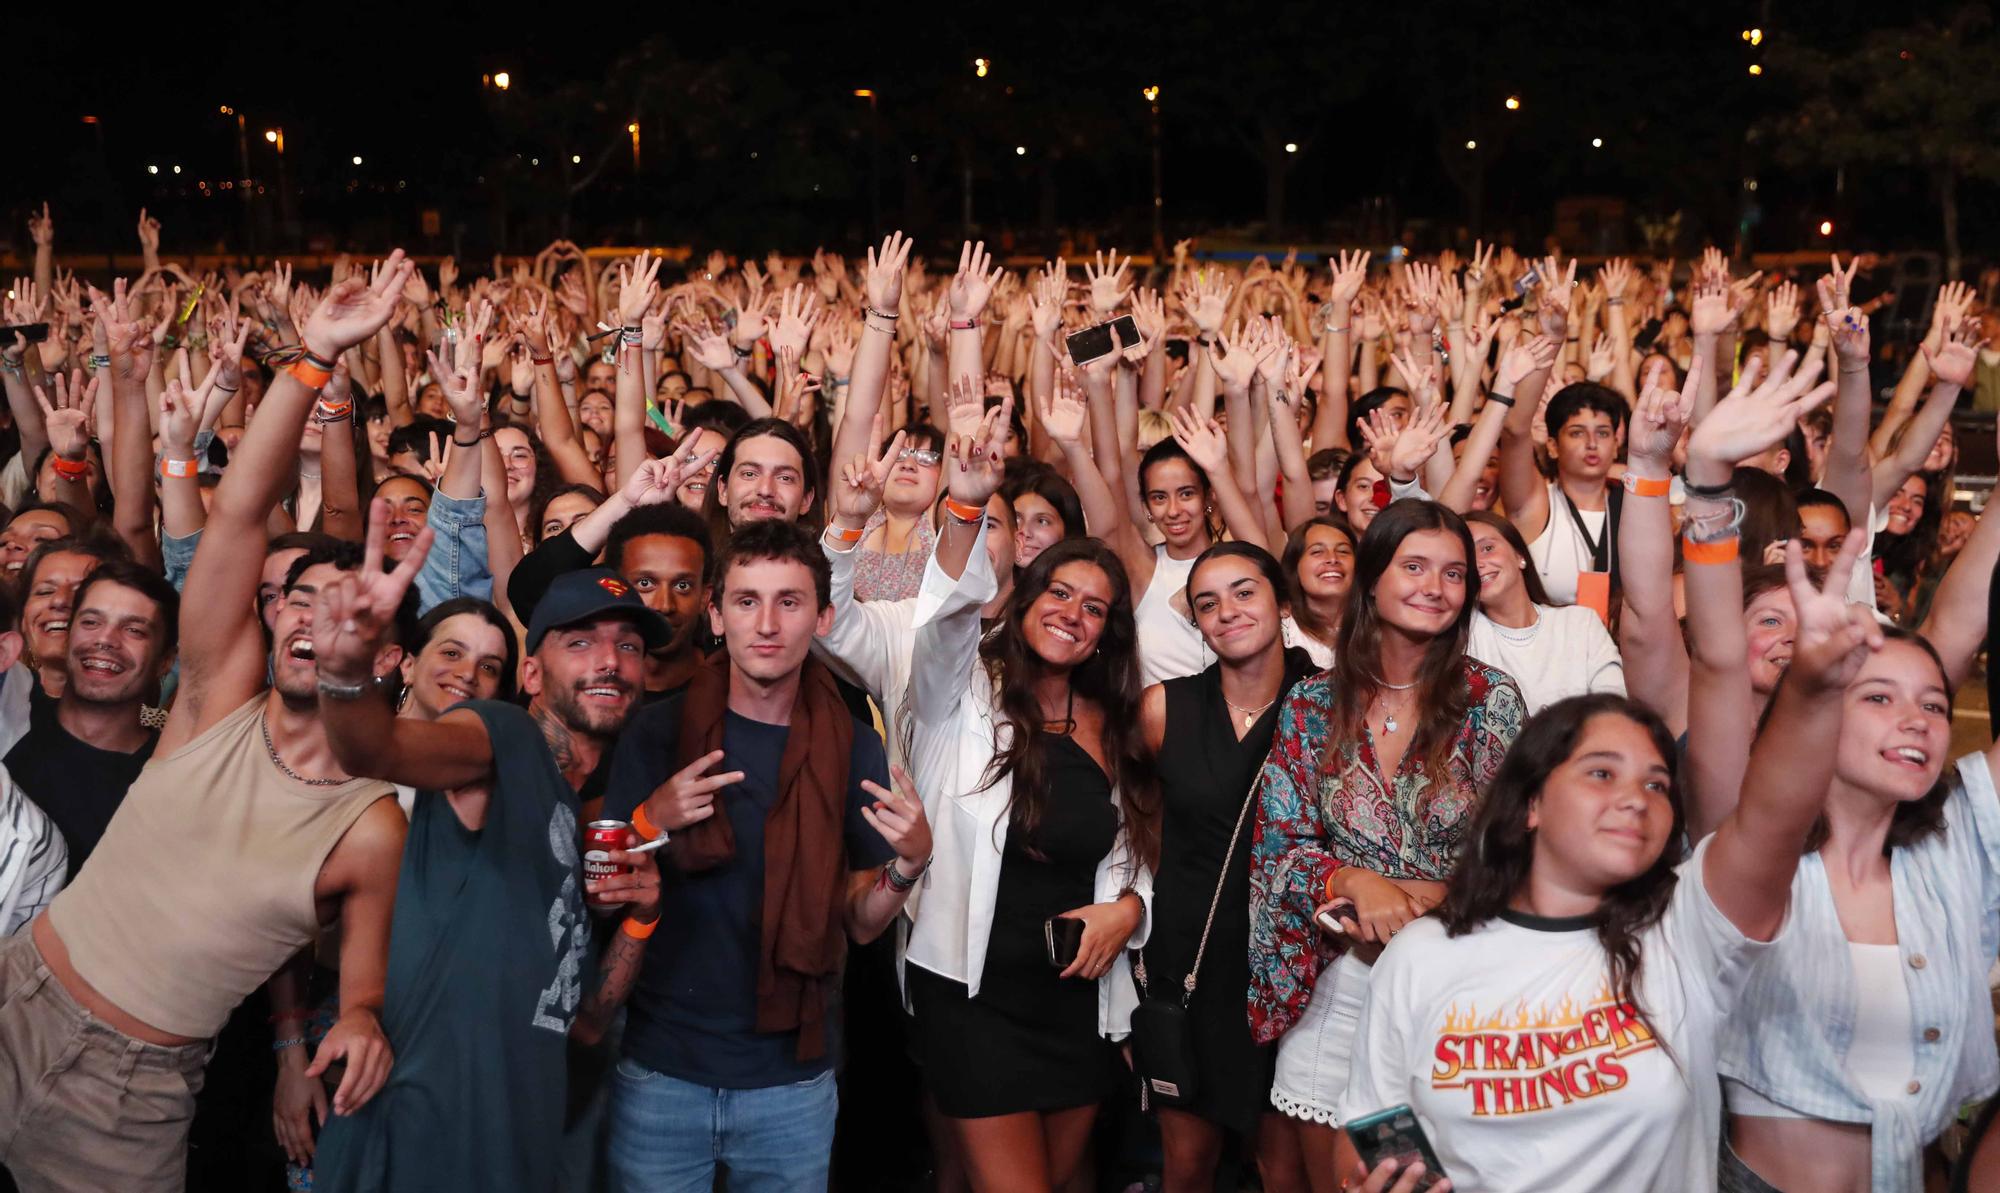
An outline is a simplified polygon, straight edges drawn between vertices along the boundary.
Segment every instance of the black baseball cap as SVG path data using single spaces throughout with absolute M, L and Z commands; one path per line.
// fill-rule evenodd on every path
M 536 606 L 527 629 L 526 650 L 533 653 L 550 630 L 594 620 L 607 615 L 620 615 L 633 622 L 650 650 L 663 647 L 672 640 L 671 630 L 664 618 L 644 605 L 631 591 L 630 586 L 611 569 L 599 567 L 563 573 L 556 578 Z

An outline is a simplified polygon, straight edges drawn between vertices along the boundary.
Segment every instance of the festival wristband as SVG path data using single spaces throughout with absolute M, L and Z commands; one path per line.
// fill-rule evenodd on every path
M 865 534 L 865 528 L 859 528 L 849 529 L 829 524 L 827 530 L 836 541 L 847 544 L 859 543 Z
M 1739 559 L 1740 537 L 1731 537 L 1711 542 L 1700 542 L 1683 538 L 1683 560 L 1688 563 L 1711 564 L 1733 564 Z
M 657 839 L 663 832 L 649 819 L 643 803 L 634 809 L 630 821 L 632 829 L 644 840 L 648 841 Z
M 51 467 L 57 476 L 65 480 L 75 481 L 83 479 L 88 471 L 88 460 L 70 461 L 56 455 L 51 455 L 49 461 Z
M 1671 480 L 1641 477 L 1629 470 L 1623 475 L 1623 486 L 1628 495 L 1640 497 L 1666 497 L 1671 494 Z
M 952 320 L 949 325 L 951 330 L 977 330 L 979 326 L 977 319 L 961 320 Z
M 322 389 L 331 380 L 333 373 L 331 369 L 317 365 L 304 356 L 286 368 L 288 373 L 307 387 L 313 389 Z
M 197 472 L 196 460 L 190 459 L 180 459 L 169 457 L 162 457 L 160 464 L 161 477 L 186 479 L 195 477 Z
M 638 940 L 644 940 L 650 937 L 658 927 L 659 918 L 643 924 L 628 915 L 621 923 L 620 932 L 625 935 Z
M 984 518 L 984 508 L 966 504 L 947 496 L 943 503 L 944 508 L 949 515 L 959 522 L 970 525 L 978 525 Z

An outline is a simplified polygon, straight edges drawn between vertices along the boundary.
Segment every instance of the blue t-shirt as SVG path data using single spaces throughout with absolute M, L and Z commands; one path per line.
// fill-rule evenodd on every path
M 765 850 L 765 821 L 777 795 L 779 768 L 790 727 L 755 721 L 729 712 L 723 729 L 724 760 L 710 772 L 744 771 L 744 781 L 719 793 L 719 806 L 731 819 L 736 854 L 731 863 L 697 875 L 683 875 L 663 865 L 663 917 L 648 945 L 639 980 L 629 1001 L 623 1053 L 648 1069 L 712 1088 L 756 1089 L 811 1080 L 837 1063 L 840 1039 L 839 1007 L 828 1003 L 825 1053 L 814 1061 L 797 1061 L 797 1032 L 763 1033 L 755 1025 Z M 605 804 L 605 816 L 628 820 L 633 809 L 690 760 L 677 758 L 680 699 L 644 707 L 619 738 Z M 843 851 L 850 871 L 881 866 L 895 853 L 859 812 L 874 801 L 861 785 L 863 779 L 889 785 L 884 745 L 870 726 L 856 722 L 849 764 Z

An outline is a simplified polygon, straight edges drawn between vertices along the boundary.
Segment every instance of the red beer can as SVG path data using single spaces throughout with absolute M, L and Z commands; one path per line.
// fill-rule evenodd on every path
M 625 848 L 630 828 L 629 822 L 617 820 L 598 820 L 587 823 L 584 833 L 583 871 L 586 880 L 600 880 L 630 872 L 632 867 L 611 862 L 608 855 L 608 850 Z M 605 904 L 601 895 L 586 889 L 586 901 L 592 905 L 601 907 Z

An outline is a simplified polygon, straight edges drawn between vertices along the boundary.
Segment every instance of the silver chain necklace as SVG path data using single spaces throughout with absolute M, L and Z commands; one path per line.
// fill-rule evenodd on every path
M 270 761 L 285 776 L 297 782 L 313 787 L 329 787 L 339 785 L 348 780 L 341 778 L 309 778 L 294 771 L 284 762 L 276 750 L 269 728 L 267 713 L 260 713 L 260 728 Z

